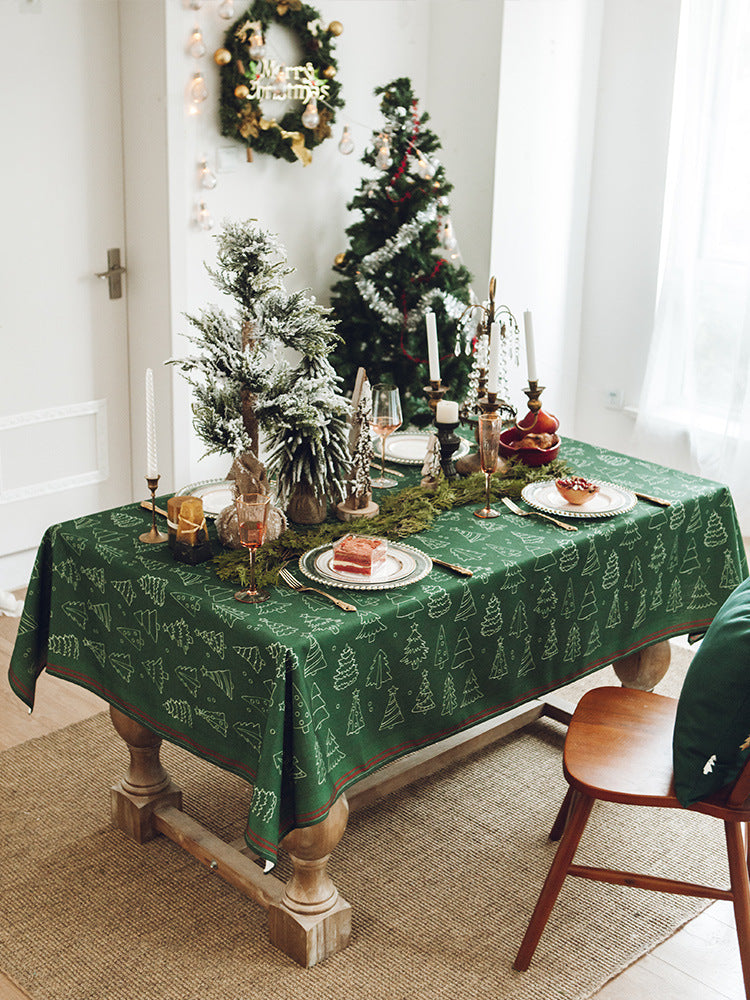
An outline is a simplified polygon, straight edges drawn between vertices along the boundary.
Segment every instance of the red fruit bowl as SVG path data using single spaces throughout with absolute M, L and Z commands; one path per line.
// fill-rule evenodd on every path
M 550 463 L 557 457 L 560 446 L 560 439 L 556 434 L 552 435 L 554 443 L 551 447 L 543 448 L 523 446 L 521 443 L 527 435 L 516 426 L 507 429 L 501 433 L 499 449 L 501 455 L 506 458 L 518 457 L 526 465 L 530 467 L 538 467 Z
M 599 486 L 581 477 L 569 477 L 569 478 L 556 480 L 556 486 L 558 491 L 567 502 L 575 506 L 579 506 L 584 504 L 591 500 L 599 490 Z

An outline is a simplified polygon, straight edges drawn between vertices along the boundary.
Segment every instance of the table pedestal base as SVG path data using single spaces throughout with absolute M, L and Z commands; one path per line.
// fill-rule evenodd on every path
M 347 824 L 349 809 L 346 797 L 342 795 L 335 802 L 325 820 L 313 826 L 294 829 L 284 839 L 282 845 L 289 855 L 294 867 L 294 875 L 286 885 L 282 901 L 269 909 L 269 928 L 271 942 L 307 968 L 347 946 L 351 930 L 351 905 L 341 898 L 327 871 L 327 862 L 331 852 L 341 840 Z
M 271 874 L 267 874 L 245 853 L 244 840 L 239 846 L 227 844 L 181 810 L 182 794 L 161 763 L 159 753 L 162 740 L 158 735 L 111 706 L 110 713 L 114 727 L 130 751 L 130 764 L 127 774 L 111 788 L 111 812 L 113 823 L 138 843 L 144 843 L 160 834 L 166 836 L 228 882 L 269 911 L 269 932 L 271 942 L 301 965 L 310 967 L 347 946 L 351 929 L 351 907 L 339 894 L 327 872 L 327 859 L 342 837 L 348 818 L 348 805 L 344 795 L 338 799 L 325 820 L 315 826 L 292 830 L 282 842 L 293 863 L 293 875 L 286 886 Z
M 614 661 L 612 665 L 615 672 L 624 687 L 634 688 L 639 690 L 652 691 L 667 673 L 670 664 L 671 652 L 669 641 L 663 641 L 640 650 Z
M 112 822 L 140 844 L 156 837 L 158 833 L 154 824 L 154 811 L 159 806 L 168 805 L 180 809 L 182 805 L 182 792 L 172 781 L 160 762 L 159 751 L 162 739 L 110 705 L 110 715 L 115 729 L 128 746 L 130 753 L 130 764 L 127 774 L 111 788 L 110 797 Z
M 288 834 L 282 844 L 293 864 L 293 876 L 285 886 L 272 875 L 265 874 L 244 851 L 244 841 L 230 846 L 181 811 L 181 793 L 159 761 L 161 739 L 155 733 L 111 707 L 110 711 L 114 727 L 130 749 L 130 765 L 127 775 L 111 789 L 112 821 L 140 844 L 162 833 L 269 911 L 269 934 L 272 944 L 306 968 L 347 947 L 351 931 L 351 906 L 339 894 L 327 872 L 327 860 L 344 834 L 350 809 L 345 796 L 340 796 L 324 821 L 313 826 L 295 829 Z M 360 808 L 427 774 L 435 773 L 452 761 L 488 745 L 544 715 L 568 723 L 573 709 L 549 694 L 542 700 L 533 701 L 397 761 L 349 789 L 353 808 Z M 670 658 L 669 642 L 662 642 L 615 661 L 613 666 L 623 685 L 650 691 L 666 673 Z

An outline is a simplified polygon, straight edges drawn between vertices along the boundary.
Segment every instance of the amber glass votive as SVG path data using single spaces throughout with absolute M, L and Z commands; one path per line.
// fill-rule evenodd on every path
M 177 521 L 176 540 L 195 545 L 199 542 L 198 533 L 204 526 L 203 501 L 199 498 L 189 496 L 184 498 L 179 508 Z
M 167 501 L 168 528 L 169 546 L 172 547 L 176 539 L 177 527 L 180 509 L 184 501 L 190 498 L 187 496 L 174 496 Z

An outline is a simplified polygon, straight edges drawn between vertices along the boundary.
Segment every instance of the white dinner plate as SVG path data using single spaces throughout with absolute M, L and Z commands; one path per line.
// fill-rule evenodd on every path
M 574 505 L 565 500 L 556 487 L 554 480 L 526 484 L 522 491 L 521 496 L 529 505 L 543 512 L 575 518 L 602 518 L 617 515 L 630 510 L 636 505 L 637 499 L 634 493 L 621 487 L 598 480 L 590 480 L 600 488 L 589 501 L 582 505 Z
M 426 432 L 396 432 L 386 438 L 385 449 L 385 459 L 395 464 L 416 465 L 421 465 L 425 458 L 430 434 Z M 455 460 L 469 453 L 470 447 L 468 440 L 461 439 L 461 443 L 453 456 Z M 377 467 L 381 452 L 381 446 L 377 435 L 373 435 L 374 463 Z
M 235 502 L 234 480 L 209 480 L 188 485 L 179 490 L 176 495 L 181 496 L 195 496 L 203 501 L 204 515 L 208 518 L 215 518 L 225 508 Z
M 348 589 L 361 590 L 371 590 L 390 589 L 401 587 L 421 579 L 429 573 L 432 567 L 432 560 L 419 550 L 399 542 L 387 542 L 388 547 L 384 563 L 371 575 L 348 573 L 333 569 L 333 545 L 329 543 L 311 550 L 300 557 L 299 562 L 300 570 L 309 578 L 316 582 Z

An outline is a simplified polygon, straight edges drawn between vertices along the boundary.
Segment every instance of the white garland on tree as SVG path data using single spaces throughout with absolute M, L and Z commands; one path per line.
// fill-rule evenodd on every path
M 355 283 L 363 299 L 373 311 L 389 324 L 400 325 L 404 322 L 403 312 L 396 303 L 395 296 L 388 296 L 370 279 L 392 261 L 399 252 L 411 244 L 418 235 L 438 218 L 438 207 L 436 203 L 432 203 L 423 209 L 411 220 L 403 224 L 395 234 L 385 242 L 383 246 L 362 258 Z M 466 308 L 466 304 L 450 293 L 436 289 L 429 289 L 420 298 L 415 306 L 406 313 L 405 322 L 407 332 L 411 333 L 422 327 L 425 312 L 435 309 L 436 302 L 441 302 L 446 313 L 451 319 L 460 320 Z M 469 351 L 471 339 L 467 325 L 462 323 L 464 346 Z
M 382 247 L 362 258 L 359 266 L 360 272 L 367 274 L 374 274 L 393 259 L 397 253 L 409 245 L 420 232 L 437 219 L 437 205 L 433 202 L 418 213 L 411 221 L 404 223 L 396 233 L 384 243 Z

